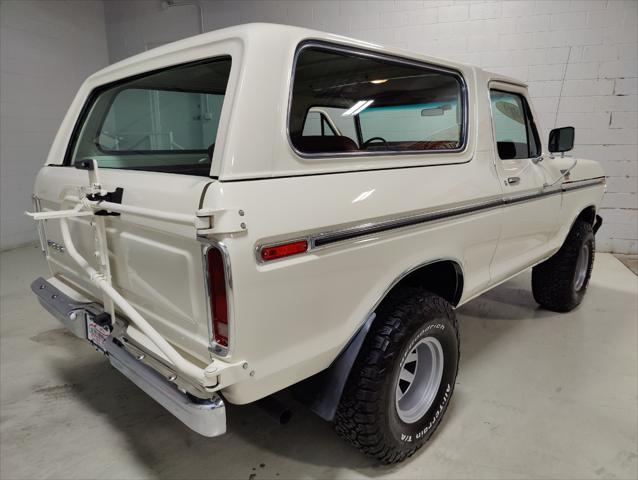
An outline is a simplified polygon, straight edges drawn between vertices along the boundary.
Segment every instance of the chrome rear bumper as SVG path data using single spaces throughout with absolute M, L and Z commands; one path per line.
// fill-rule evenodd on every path
M 104 347 L 110 362 L 115 368 L 195 432 L 208 437 L 223 435 L 226 430 L 226 418 L 224 402 L 219 395 L 213 393 L 210 399 L 199 399 L 181 392 L 175 385 L 150 367 L 136 359 L 110 336 L 106 341 Z M 31 288 L 44 308 L 69 329 L 74 335 L 87 341 L 87 320 L 103 312 L 102 306 L 97 303 L 75 301 L 41 276 L 32 283 Z
M 179 391 L 174 385 L 159 374 L 144 364 L 138 361 L 129 353 L 109 338 L 105 345 L 111 364 L 124 375 L 186 425 L 193 430 L 202 435 L 212 437 L 224 434 L 226 430 L 225 406 L 223 401 L 218 395 L 214 394 L 213 398 L 197 402 L 187 395 Z

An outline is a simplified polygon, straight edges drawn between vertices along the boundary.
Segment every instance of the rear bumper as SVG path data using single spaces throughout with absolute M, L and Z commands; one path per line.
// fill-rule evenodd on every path
M 110 363 L 125 376 L 195 432 L 208 437 L 218 436 L 226 432 L 226 418 L 224 402 L 218 394 L 212 394 L 210 399 L 197 399 L 180 391 L 174 384 L 156 371 L 138 360 L 121 346 L 118 341 L 109 336 L 103 346 Z M 44 308 L 69 329 L 74 335 L 87 341 L 87 319 L 91 319 L 103 311 L 102 306 L 96 303 L 79 302 L 73 299 L 45 279 L 39 278 L 32 283 L 31 288 Z

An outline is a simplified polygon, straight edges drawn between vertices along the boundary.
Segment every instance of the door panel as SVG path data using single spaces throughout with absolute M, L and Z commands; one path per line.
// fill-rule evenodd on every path
M 552 177 L 544 162 L 538 160 L 541 155 L 541 147 L 530 104 L 525 89 L 509 85 L 492 83 L 490 92 L 494 145 L 494 159 L 497 172 L 503 184 L 506 205 L 502 210 L 502 227 L 501 234 L 491 269 L 493 280 L 497 282 L 527 267 L 545 256 L 550 241 L 556 233 L 561 205 L 561 197 L 559 193 L 544 189 L 544 185 Z

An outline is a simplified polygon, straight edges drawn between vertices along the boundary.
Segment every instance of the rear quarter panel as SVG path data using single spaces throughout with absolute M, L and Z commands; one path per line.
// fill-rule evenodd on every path
M 466 273 L 463 296 L 470 296 L 486 287 L 489 282 L 489 266 L 499 233 L 499 209 L 378 234 L 325 247 L 310 253 L 262 264 L 256 261 L 256 248 L 263 243 L 271 243 L 367 221 L 461 205 L 500 195 L 500 189 L 489 156 L 480 153 L 470 162 L 465 164 L 263 180 L 244 182 L 221 182 L 212 186 L 207 192 L 204 204 L 233 206 L 246 212 L 247 233 L 221 239 L 229 249 L 233 279 L 235 349 L 231 353 L 233 359 L 246 359 L 255 370 L 255 379 L 228 387 L 223 393 L 231 402 L 245 403 L 294 383 L 327 367 L 367 318 L 390 285 L 406 271 L 431 260 L 448 259 L 456 261 Z
M 228 246 L 233 276 L 233 344 L 230 361 L 246 360 L 254 369 L 255 377 L 224 389 L 224 396 L 233 403 L 246 403 L 290 385 L 328 367 L 385 294 L 389 286 L 406 271 L 433 260 L 446 259 L 457 261 L 465 273 L 464 299 L 485 289 L 489 283 L 489 266 L 500 230 L 498 209 L 389 232 L 328 247 L 307 254 L 259 265 L 255 256 L 257 246 L 367 222 L 464 205 L 496 198 L 502 193 L 493 162 L 489 115 L 486 101 L 478 101 L 478 94 L 485 96 L 485 87 L 477 87 L 474 68 L 422 56 L 414 60 L 455 69 L 464 76 L 468 98 L 468 135 L 465 149 L 458 153 L 414 154 L 367 157 L 307 159 L 295 154 L 288 141 L 287 115 L 294 55 L 300 41 L 314 38 L 306 33 L 282 33 L 265 26 L 259 41 L 248 41 L 244 67 L 237 86 L 238 101 L 229 130 L 218 183 L 207 191 L 203 207 L 242 209 L 246 215 L 247 232 L 214 238 Z M 396 53 L 368 43 L 321 34 L 322 40 L 389 54 Z

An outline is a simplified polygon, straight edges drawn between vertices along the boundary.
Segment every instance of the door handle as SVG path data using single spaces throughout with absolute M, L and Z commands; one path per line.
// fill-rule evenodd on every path
M 516 177 L 516 176 L 514 177 L 508 177 L 507 180 L 507 184 L 510 185 L 517 185 L 520 181 L 520 177 Z

